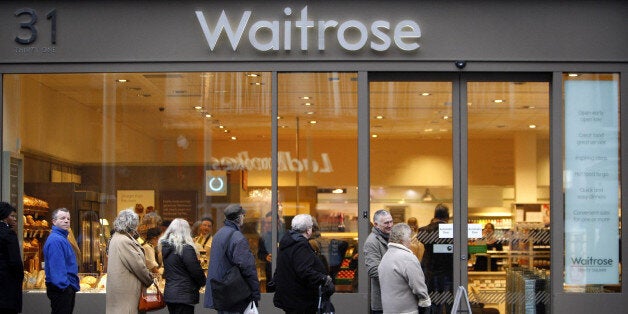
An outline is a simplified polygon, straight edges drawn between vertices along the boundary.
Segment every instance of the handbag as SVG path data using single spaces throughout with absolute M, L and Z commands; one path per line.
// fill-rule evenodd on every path
M 146 289 L 142 289 L 139 301 L 138 310 L 144 312 L 151 311 L 155 311 L 166 307 L 166 304 L 164 300 L 163 295 L 159 288 L 157 284 L 153 282 L 153 285 L 155 285 L 157 292 L 155 293 L 147 293 Z
M 227 271 L 222 280 L 212 279 L 210 280 L 214 309 L 219 310 L 228 310 L 239 304 L 243 303 L 249 299 L 251 295 L 251 291 L 248 284 L 242 275 L 238 266 L 234 265 Z M 226 242 L 228 247 L 231 238 L 235 231 L 233 231 L 228 238 Z

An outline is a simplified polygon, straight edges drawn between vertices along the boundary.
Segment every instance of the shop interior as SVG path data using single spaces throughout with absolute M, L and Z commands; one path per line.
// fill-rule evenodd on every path
M 204 216 L 212 216 L 218 229 L 223 222 L 222 210 L 228 203 L 241 202 L 248 211 L 244 228 L 255 254 L 259 254 L 262 235 L 269 231 L 265 219 L 271 217 L 271 164 L 272 108 L 271 75 L 267 72 L 190 72 L 182 73 L 109 73 L 4 75 L 4 152 L 9 155 L 16 179 L 24 184 L 15 188 L 23 208 L 22 225 L 25 269 L 29 270 L 25 289 L 42 289 L 41 248 L 50 228 L 50 212 L 59 207 L 71 208 L 73 233 L 81 250 L 81 273 L 89 287 L 84 292 L 105 292 L 102 279 L 106 271 L 106 245 L 116 212 L 142 202 L 143 207 L 153 206 L 163 220 L 184 217 L 192 223 Z M 515 281 L 532 276 L 547 284 L 549 276 L 549 82 L 468 82 L 468 223 L 484 229 L 489 222 L 495 231 L 469 237 L 469 292 L 472 299 L 506 313 L 506 292 Z M 358 150 L 357 73 L 328 72 L 324 73 L 279 73 L 278 78 L 278 206 L 278 235 L 284 231 L 295 214 L 308 213 L 318 220 L 320 253 L 327 258 L 339 292 L 357 292 L 358 239 L 367 235 L 358 234 Z M 430 223 L 436 203 L 453 204 L 452 135 L 452 82 L 370 82 L 371 190 L 371 213 L 380 208 L 388 209 L 397 223 L 416 217 L 421 227 Z M 258 258 L 258 273 L 262 282 L 267 282 L 265 258 Z M 209 181 L 215 178 L 226 178 L 225 188 L 214 190 Z

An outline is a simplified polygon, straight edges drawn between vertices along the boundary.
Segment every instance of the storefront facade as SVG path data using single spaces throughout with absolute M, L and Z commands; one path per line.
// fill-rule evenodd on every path
M 266 257 L 275 262 L 277 240 L 296 214 L 309 213 L 319 220 L 321 251 L 330 264 L 339 291 L 332 299 L 339 313 L 368 313 L 370 296 L 363 247 L 374 211 L 388 208 L 397 223 L 414 216 L 421 227 L 428 224 L 438 203 L 450 207 L 450 223 L 437 237 L 434 254 L 451 254 L 453 287 L 465 286 L 471 299 L 503 313 L 590 313 L 604 303 L 609 312 L 620 312 L 627 304 L 621 266 L 626 245 L 621 232 L 626 161 L 621 158 L 627 125 L 620 112 L 626 107 L 628 59 L 628 5 L 620 1 L 525 2 L 443 1 L 290 1 L 269 3 L 256 1 L 108 1 L 1 2 L 0 63 L 2 106 L 2 197 L 19 207 L 19 234 L 23 236 L 25 266 L 35 282 L 25 284 L 24 313 L 48 312 L 48 300 L 36 284 L 41 262 L 39 244 L 46 240 L 45 222 L 53 208 L 70 207 L 74 232 L 82 249 L 81 274 L 98 277 L 107 272 L 104 251 L 110 225 L 119 210 L 139 204 L 153 206 L 164 220 L 181 217 L 193 222 L 209 215 L 220 228 L 226 204 L 239 202 L 248 210 L 245 232 L 257 257 L 261 285 L 268 279 Z M 104 312 L 105 292 L 96 285 L 77 295 L 77 312 Z M 492 222 L 500 249 L 492 249 L 481 230 Z M 272 293 L 262 294 L 261 313 L 281 312 L 272 305 Z M 434 303 L 453 304 L 454 294 L 432 293 Z

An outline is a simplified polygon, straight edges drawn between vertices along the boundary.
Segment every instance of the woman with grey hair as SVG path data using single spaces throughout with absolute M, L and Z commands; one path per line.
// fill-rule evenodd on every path
M 313 221 L 311 216 L 307 214 L 300 214 L 293 218 L 290 231 L 284 235 L 280 242 L 277 260 L 277 267 L 273 279 L 275 283 L 276 290 L 273 301 L 275 306 L 282 309 L 287 313 L 317 313 L 319 286 L 322 286 L 326 297 L 331 296 L 335 290 L 333 282 L 320 259 L 315 254 L 308 241 L 312 234 Z
M 398 223 L 392 227 L 389 239 L 388 248 L 381 261 L 378 267 L 379 280 L 380 284 L 383 313 L 399 313 L 416 314 L 425 310 L 431 305 L 431 301 L 429 297 L 424 275 L 419 262 L 417 258 L 410 249 L 412 231 L 409 225 L 402 223 Z
M 109 246 L 109 255 L 107 269 L 106 313 L 138 313 L 138 307 L 141 290 L 144 289 L 153 283 L 153 279 L 145 263 L 145 256 L 143 250 L 136 239 L 139 216 L 131 209 L 127 209 L 120 212 L 114 222 L 114 228 L 115 232 L 112 237 Z
M 206 277 L 197 257 L 198 251 L 191 235 L 191 231 L 188 221 L 178 218 L 173 220 L 159 241 L 159 245 L 162 252 L 164 267 L 164 275 L 166 282 L 164 293 L 164 299 L 168 307 L 169 313 L 175 313 L 179 314 L 188 313 L 194 313 L 194 304 L 199 303 L 199 290 L 205 283 Z

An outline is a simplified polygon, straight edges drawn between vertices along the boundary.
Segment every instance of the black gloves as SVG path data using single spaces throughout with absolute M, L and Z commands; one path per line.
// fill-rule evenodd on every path
M 335 286 L 333 282 L 333 280 L 330 276 L 326 276 L 325 280 L 324 281 L 322 289 L 324 296 L 328 297 L 332 295 L 335 291 Z

